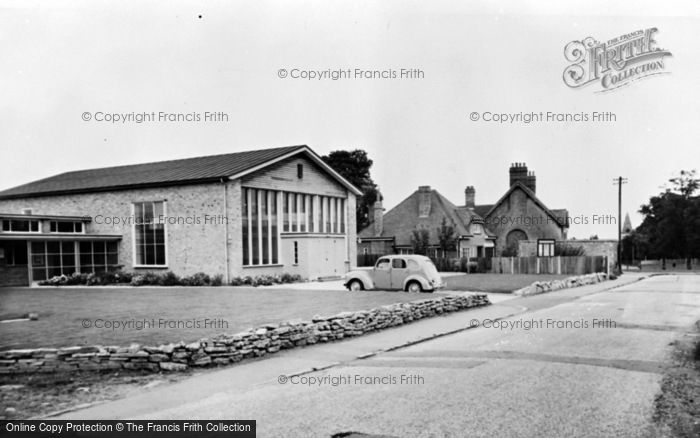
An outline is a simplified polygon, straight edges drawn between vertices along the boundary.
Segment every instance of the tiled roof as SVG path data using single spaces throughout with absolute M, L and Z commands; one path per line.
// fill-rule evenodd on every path
M 538 198 L 532 190 L 520 182 L 515 182 L 509 189 L 491 208 L 484 216 L 486 218 L 502 203 L 507 199 L 514 190 L 519 189 L 523 191 L 528 196 L 547 214 L 551 217 L 563 228 L 568 228 L 568 212 L 566 209 L 552 210 L 546 207 L 544 203 Z
M 492 204 L 485 204 L 483 205 L 475 205 L 474 208 L 474 212 L 479 216 L 483 218 L 485 218 L 488 212 L 492 209 L 494 205 Z
M 217 181 L 248 171 L 271 161 L 297 152 L 306 151 L 315 155 L 306 145 L 299 145 L 226 154 L 148 163 L 68 172 L 22 185 L 0 192 L 0 199 L 19 198 L 37 196 L 90 192 L 132 188 L 177 185 Z
M 429 229 L 431 244 L 438 244 L 437 230 L 441 226 L 443 217 L 453 227 L 457 236 L 470 236 L 469 225 L 474 214 L 470 210 L 457 207 L 435 190 L 430 191 L 431 210 L 429 216 L 423 218 L 419 216 L 419 205 L 420 191 L 417 190 L 391 210 L 383 215 L 383 231 L 381 236 L 374 236 L 374 224 L 371 223 L 357 234 L 361 238 L 384 237 L 395 237 L 396 246 L 410 245 L 413 230 L 420 228 Z

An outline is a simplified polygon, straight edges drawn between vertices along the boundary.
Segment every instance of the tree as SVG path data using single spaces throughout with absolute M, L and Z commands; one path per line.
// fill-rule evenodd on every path
M 430 243 L 429 244 L 430 239 L 429 230 L 423 228 L 413 230 L 411 238 L 411 242 L 414 254 L 427 255 Z
M 449 251 L 454 251 L 456 247 L 455 240 L 455 233 L 454 226 L 448 224 L 446 219 L 447 218 L 443 217 L 440 227 L 437 228 L 437 233 L 439 248 L 443 251 L 443 255 Z
M 358 231 L 364 228 L 369 224 L 372 217 L 373 206 L 379 195 L 377 186 L 371 177 L 370 172 L 373 162 L 364 150 L 357 149 L 352 151 L 338 150 L 332 152 L 328 155 L 321 158 L 337 172 L 352 184 L 364 193 L 357 199 L 356 208 L 356 227 Z
M 668 180 L 672 185 L 665 187 L 665 191 L 656 196 L 651 197 L 648 203 L 641 206 L 639 212 L 645 216 L 641 225 L 632 233 L 628 243 L 643 251 L 643 255 L 654 258 L 685 258 L 690 264 L 690 259 L 694 257 L 700 257 L 700 197 L 692 195 L 700 188 L 700 180 L 696 176 L 695 170 L 681 171 L 679 176 Z

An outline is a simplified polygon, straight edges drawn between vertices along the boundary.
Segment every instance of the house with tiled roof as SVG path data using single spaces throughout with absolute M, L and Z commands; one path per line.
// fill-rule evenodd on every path
M 385 214 L 380 203 L 375 206 L 373 219 L 369 226 L 358 233 L 358 250 L 360 254 L 380 254 L 412 252 L 412 238 L 414 230 L 425 228 L 430 232 L 430 256 L 442 256 L 436 251 L 439 247 L 438 230 L 444 217 L 455 230 L 454 245 L 456 253 L 445 255 L 449 257 L 487 257 L 516 254 L 521 240 L 538 242 L 538 250 L 541 255 L 553 255 L 555 241 L 566 240 L 569 222 L 568 211 L 564 209 L 550 209 L 536 196 L 536 175 L 529 171 L 525 163 L 515 163 L 510 166 L 508 189 L 499 200 L 491 204 L 476 204 L 476 189 L 472 186 L 465 187 L 464 205 L 456 206 L 428 186 L 423 186 Z
M 363 254 L 387 254 L 391 253 L 408 254 L 413 253 L 414 230 L 427 230 L 429 237 L 429 246 L 428 255 L 435 257 L 454 257 L 458 254 L 467 257 L 482 257 L 492 255 L 496 236 L 484 226 L 484 220 L 470 209 L 456 206 L 437 191 L 429 186 L 422 186 L 384 215 L 382 201 L 375 202 L 373 218 L 369 226 L 358 233 L 358 253 Z M 453 228 L 453 244 L 447 254 L 440 244 L 440 230 L 444 222 L 448 226 Z
M 0 285 L 28 284 L 60 275 L 123 269 L 135 272 L 172 271 L 178 275 L 190 275 L 197 272 L 223 276 L 225 282 L 235 276 L 290 273 L 309 278 L 341 275 L 354 265 L 356 258 L 355 199 L 361 192 L 331 168 L 309 146 L 302 145 L 149 163 L 68 172 L 0 191 Z

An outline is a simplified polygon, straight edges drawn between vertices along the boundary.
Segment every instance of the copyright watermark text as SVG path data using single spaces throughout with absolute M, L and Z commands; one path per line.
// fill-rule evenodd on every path
M 529 319 L 520 318 L 522 319 L 483 319 L 485 320 L 472 319 L 469 326 L 473 328 L 482 327 L 489 329 L 497 329 L 502 331 L 552 329 L 613 329 L 617 327 L 616 321 L 608 318 L 576 319 L 531 318 Z
M 474 122 L 483 122 L 501 124 L 529 124 L 552 123 L 610 123 L 618 121 L 616 113 L 609 111 L 597 112 L 599 111 L 587 112 L 553 112 L 549 111 L 529 112 L 520 112 L 474 111 L 469 114 L 469 119 Z
M 363 386 L 398 385 L 425 385 L 425 378 L 417 374 L 389 374 L 377 376 L 371 376 L 347 373 L 349 374 L 302 375 L 291 375 L 293 376 L 282 375 L 278 376 L 278 383 L 311 387 Z
M 81 117 L 83 121 L 114 124 L 122 124 L 163 123 L 194 123 L 229 122 L 229 117 L 228 113 L 220 111 L 212 112 L 203 112 L 173 113 L 160 111 L 142 112 L 129 112 L 123 113 L 117 112 L 99 111 L 93 112 L 87 111 L 82 113 Z
M 396 69 L 392 68 L 380 69 L 346 68 L 313 69 L 303 68 L 281 68 L 277 70 L 277 77 L 281 79 L 298 79 L 312 81 L 321 81 L 328 80 L 332 81 L 349 80 L 381 80 L 402 79 L 406 80 L 415 79 L 425 79 L 425 71 L 419 68 L 400 68 Z

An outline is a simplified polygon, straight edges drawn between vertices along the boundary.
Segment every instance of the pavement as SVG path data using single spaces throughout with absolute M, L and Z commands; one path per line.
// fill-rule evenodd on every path
M 614 281 L 528 297 L 513 298 L 493 305 L 421 321 L 350 340 L 282 352 L 270 358 L 221 369 L 205 371 L 184 381 L 143 391 L 126 398 L 63 414 L 64 419 L 257 419 L 259 437 L 276 436 L 328 437 L 336 433 L 352 431 L 396 437 L 529 436 L 656 436 L 657 432 L 651 420 L 654 401 L 672 340 L 683 335 L 700 315 L 700 276 L 659 276 L 643 279 L 642 275 L 627 274 Z

